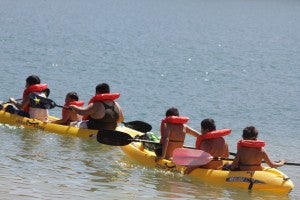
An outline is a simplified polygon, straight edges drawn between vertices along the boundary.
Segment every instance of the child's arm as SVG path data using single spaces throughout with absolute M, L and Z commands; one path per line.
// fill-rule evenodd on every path
M 284 160 L 278 161 L 280 162 L 275 162 L 270 159 L 266 151 L 263 149 L 263 158 L 266 163 L 271 167 L 274 168 L 279 167 L 284 165 L 285 161 Z
M 124 121 L 124 117 L 123 112 L 120 106 L 116 101 L 115 104 L 117 107 L 119 111 L 119 116 L 118 123 L 120 123 Z
M 186 133 L 187 133 L 195 137 L 197 137 L 201 134 L 187 125 L 185 125 Z
M 157 161 L 164 159 L 166 155 L 167 150 L 169 142 L 170 129 L 168 127 L 164 127 L 165 131 L 164 129 L 164 136 L 163 134 L 161 140 L 162 144 L 162 154 L 163 155 L 156 157 L 155 162 L 159 162 Z
M 231 170 L 237 170 L 239 167 L 240 153 L 238 149 L 236 156 L 233 161 L 231 165 Z
M 59 124 L 67 124 L 67 123 L 71 117 L 71 112 L 74 112 L 70 110 L 66 110 L 68 111 L 63 114 L 61 119 L 54 121 L 52 121 L 52 123 Z
M 86 107 L 82 107 L 74 105 L 69 105 L 69 109 L 70 108 L 75 112 L 80 115 L 89 115 L 96 112 L 97 110 L 95 105 L 94 107 L 92 102 L 91 104 L 90 104 Z

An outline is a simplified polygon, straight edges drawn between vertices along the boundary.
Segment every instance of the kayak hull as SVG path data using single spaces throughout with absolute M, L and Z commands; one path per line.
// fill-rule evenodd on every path
M 216 184 L 227 188 L 240 188 L 248 191 L 262 191 L 276 193 L 286 194 L 290 192 L 294 187 L 293 183 L 287 175 L 278 170 L 273 168 L 266 167 L 261 171 L 236 171 L 218 170 L 198 168 L 192 171 L 189 176 L 193 177 L 207 183 Z M 145 166 L 156 168 L 183 174 L 185 173 L 186 167 L 184 166 L 176 165 L 170 161 L 165 159 L 160 161 L 156 163 L 154 158 L 156 157 L 155 153 L 147 150 L 143 148 L 143 145 L 139 142 L 132 142 L 131 144 L 121 147 L 121 148 L 126 155 L 132 159 Z M 123 126 L 120 130 L 129 134 L 133 137 L 139 134 L 139 132 L 129 129 Z
M 5 124 L 7 124 L 15 126 L 27 128 L 44 131 L 56 133 L 64 135 L 77 136 L 75 137 L 88 138 L 92 137 L 96 134 L 97 134 L 98 130 L 84 129 L 82 129 L 75 127 L 63 125 L 55 124 L 48 122 L 43 122 L 39 120 L 28 118 L 6 112 L 4 110 L 0 110 L 0 123 Z M 49 116 L 50 119 L 55 120 L 58 118 L 52 117 L 54 116 Z

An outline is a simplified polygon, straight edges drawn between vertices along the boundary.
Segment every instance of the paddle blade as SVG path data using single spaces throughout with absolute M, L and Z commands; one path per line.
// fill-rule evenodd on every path
M 100 143 L 108 145 L 117 146 L 122 146 L 127 145 L 131 143 L 133 138 L 128 134 L 123 132 L 111 130 L 101 129 L 103 130 L 99 130 L 97 134 L 97 141 Z
M 51 109 L 57 106 L 55 102 L 50 99 L 43 97 L 40 96 L 33 93 L 30 93 L 29 98 L 30 96 L 30 106 L 34 108 Z
M 144 133 L 149 132 L 152 130 L 152 126 L 149 124 L 145 122 L 141 121 L 140 121 L 136 120 L 138 121 L 125 122 L 127 123 L 123 122 L 124 126 Z
M 213 158 L 210 154 L 201 150 L 190 149 L 182 148 L 178 148 L 173 151 L 173 162 L 178 165 L 192 166 L 203 165 L 204 165 L 210 162 Z

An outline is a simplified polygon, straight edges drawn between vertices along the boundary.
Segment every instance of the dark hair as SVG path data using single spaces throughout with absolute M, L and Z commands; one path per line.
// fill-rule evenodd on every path
M 110 89 L 108 84 L 104 83 L 100 83 L 102 84 L 98 84 L 96 87 L 96 93 L 102 94 L 106 93 L 110 93 Z
M 166 112 L 166 117 L 171 116 L 179 116 L 179 112 L 177 108 L 173 107 L 169 108 Z
M 30 84 L 29 85 L 29 86 L 37 84 L 41 84 L 39 83 L 41 82 L 39 77 L 35 75 L 30 75 L 32 76 L 28 76 L 26 80 L 26 83 Z
M 244 128 L 242 137 L 244 138 L 242 139 L 249 140 L 256 140 L 258 135 L 258 133 L 257 129 L 253 126 L 249 126 L 245 128 Z
M 206 119 L 202 120 L 201 124 L 201 128 L 204 130 L 208 131 L 212 131 L 216 130 L 215 121 L 212 119 Z
M 78 94 L 75 92 L 69 92 L 68 94 L 67 92 L 67 97 L 68 97 L 76 101 L 80 100 L 79 99 Z

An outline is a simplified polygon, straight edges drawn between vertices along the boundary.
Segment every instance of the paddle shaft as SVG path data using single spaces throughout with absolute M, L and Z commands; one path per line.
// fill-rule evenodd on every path
M 187 146 L 182 146 L 185 148 L 192 149 L 197 149 L 195 147 Z M 236 156 L 236 153 L 230 152 L 229 151 L 229 155 Z
M 227 158 L 215 157 L 217 158 L 213 158 L 213 160 L 224 160 L 233 161 L 234 159 Z M 284 165 L 287 165 L 300 166 L 300 163 L 295 163 L 285 162 Z M 196 148 L 188 146 L 184 146 L 184 148 L 195 149 L 196 149 Z M 236 153 L 230 152 L 229 153 L 230 155 L 235 156 L 236 156 Z M 265 163 L 265 161 L 262 162 Z
M 68 109 L 70 110 L 71 108 L 59 105 L 55 104 L 56 108 L 57 107 Z
M 153 144 L 160 144 L 160 143 L 153 141 L 146 140 L 136 139 L 128 139 L 128 141 L 135 142 L 143 142 Z
M 286 165 L 291 165 L 296 166 L 300 166 L 300 163 L 291 163 L 287 162 L 283 164 Z
M 214 157 L 213 160 L 225 160 L 232 161 L 235 159 L 228 158 Z M 289 165 L 300 166 L 300 163 L 295 163 L 285 162 L 284 165 Z M 264 160 L 263 163 L 266 163 Z

